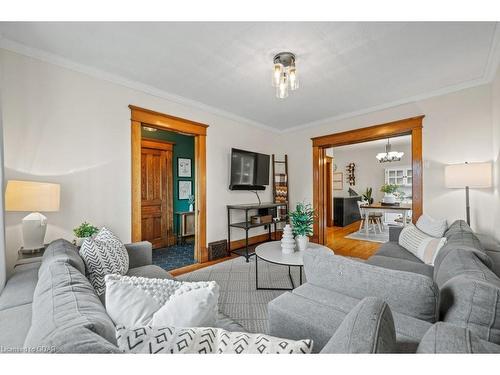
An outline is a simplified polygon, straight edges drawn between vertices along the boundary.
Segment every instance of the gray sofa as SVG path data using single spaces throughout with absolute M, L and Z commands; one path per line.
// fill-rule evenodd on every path
M 14 273 L 10 278 L 0 296 L 0 352 L 52 352 L 75 353 L 117 353 L 114 324 L 107 314 L 102 302 L 85 276 L 85 266 L 75 246 L 64 240 L 57 240 L 49 245 L 42 257 L 32 259 L 17 266 Z M 130 265 L 128 275 L 170 279 L 171 275 L 159 267 L 152 264 L 152 250 L 149 241 L 125 245 L 129 253 Z M 231 331 L 245 331 L 243 327 L 220 313 L 216 326 Z
M 500 278 L 491 271 L 492 261 L 468 225 L 460 220 L 453 223 L 446 232 L 447 243 L 438 254 L 434 267 L 425 264 L 398 244 L 399 230 L 391 228 L 390 241 L 382 245 L 376 254 L 366 261 L 356 260 L 338 256 L 329 251 L 317 249 L 309 250 L 304 254 L 304 266 L 307 282 L 290 293 L 283 294 L 269 303 L 268 308 L 270 333 L 276 336 L 293 339 L 307 337 L 314 340 L 314 351 L 319 352 L 325 346 L 349 313 L 364 297 L 376 297 L 386 302 L 392 311 L 396 337 L 395 352 L 416 352 L 419 344 L 435 323 L 441 322 L 466 330 L 476 338 L 486 342 L 500 344 Z

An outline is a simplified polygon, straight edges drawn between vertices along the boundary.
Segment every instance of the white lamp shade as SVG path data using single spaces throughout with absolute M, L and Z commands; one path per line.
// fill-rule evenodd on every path
M 26 181 L 8 180 L 5 195 L 5 207 L 6 211 L 20 211 L 31 212 L 35 211 L 44 212 L 52 212 L 59 211 L 60 199 L 60 185 L 58 184 Z
M 450 165 L 445 167 L 445 185 L 449 188 L 462 188 L 466 187 L 477 188 L 487 188 L 492 186 L 492 165 L 489 161 L 484 163 L 470 163 Z

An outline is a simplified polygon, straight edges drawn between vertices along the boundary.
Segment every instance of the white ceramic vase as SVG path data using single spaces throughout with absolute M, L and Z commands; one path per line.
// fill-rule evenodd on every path
M 303 251 L 307 249 L 309 242 L 309 237 L 307 236 L 301 235 L 297 235 L 295 239 L 296 239 L 297 245 L 299 251 Z
M 191 204 L 189 206 L 189 212 L 193 212 L 194 210 L 194 206 L 195 205 Z
M 293 237 L 292 229 L 288 223 L 284 228 L 282 237 L 281 241 L 281 245 L 282 253 L 285 254 L 290 254 L 294 252 L 295 250 L 295 241 Z
M 75 244 L 77 247 L 81 247 L 83 243 L 88 237 L 84 237 L 86 238 L 75 238 Z

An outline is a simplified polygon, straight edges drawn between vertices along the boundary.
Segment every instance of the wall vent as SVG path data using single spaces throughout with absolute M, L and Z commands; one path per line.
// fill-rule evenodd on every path
M 228 251 L 227 240 L 222 240 L 218 241 L 212 242 L 208 244 L 208 260 L 210 261 L 221 258 L 229 256 Z

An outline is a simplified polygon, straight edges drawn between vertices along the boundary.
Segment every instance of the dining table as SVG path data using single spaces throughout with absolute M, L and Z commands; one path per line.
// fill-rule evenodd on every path
M 410 216 L 412 209 L 411 203 L 400 203 L 397 205 L 392 205 L 384 204 L 381 202 L 376 203 L 361 205 L 360 208 L 362 211 L 364 217 L 369 217 L 370 213 L 380 212 L 387 213 L 397 213 L 402 214 L 402 225 L 405 226 Z M 364 220 L 364 229 L 366 234 L 368 235 L 369 229 L 369 220 Z

